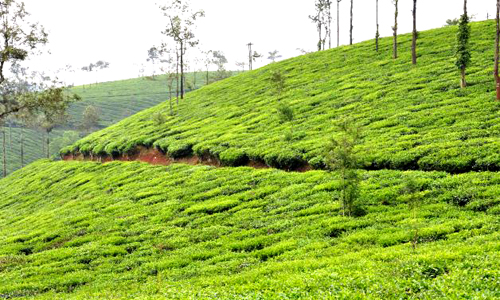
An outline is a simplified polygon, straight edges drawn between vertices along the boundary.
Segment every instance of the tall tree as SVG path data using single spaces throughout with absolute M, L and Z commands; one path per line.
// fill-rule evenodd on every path
M 340 21 L 339 23 L 340 18 L 339 9 L 340 9 L 339 5 L 341 1 L 342 0 L 336 0 L 337 2 L 337 47 L 339 47 L 340 43 L 340 38 L 339 40 L 340 32 Z
M 253 44 L 251 42 L 247 44 L 249 53 L 249 70 L 251 71 L 253 67 L 252 61 L 253 62 L 252 52 L 252 48 Z
M 308 16 L 312 22 L 316 24 L 318 35 L 318 41 L 317 46 L 318 52 L 325 49 L 326 38 L 328 35 L 329 26 L 328 28 L 328 15 L 327 10 L 329 7 L 327 2 L 331 2 L 328 0 L 315 0 L 315 6 L 316 10 L 315 15 Z M 325 28 L 325 36 L 323 36 L 323 28 Z
M 350 45 L 354 44 L 353 43 L 353 0 L 351 0 L 350 13 Z
M 152 64 L 153 68 L 152 73 L 152 77 L 155 78 L 156 72 L 155 68 L 155 64 L 159 61 L 160 57 L 159 53 L 159 49 L 156 47 L 150 47 L 152 48 L 148 49 L 148 55 L 147 62 L 149 62 Z
M 6 139 L 5 128 L 3 122 L 0 123 L 0 124 L 2 136 L 2 159 L 3 173 L 3 177 L 6 177 L 7 175 L 7 168 L 6 149 Z
M 329 43 L 329 49 L 333 48 L 332 47 L 331 40 L 331 30 L 332 26 L 331 25 L 332 22 L 331 5 L 332 0 L 325 0 L 325 2 L 326 10 L 325 8 L 327 22 L 326 25 L 326 33 L 328 37 Z
M 499 60 L 500 50 L 499 46 L 500 40 L 500 0 L 497 0 L 496 23 L 496 29 L 495 50 L 495 59 L 494 74 L 496 85 L 496 100 L 500 102 L 500 87 L 499 66 Z
M 202 52 L 204 56 L 203 63 L 204 67 L 205 65 L 206 75 L 206 79 L 205 84 L 208 85 L 209 83 L 209 70 L 210 66 L 212 63 L 212 50 L 208 50 L 210 51 L 204 51 Z
M 417 56 L 416 51 L 418 34 L 416 26 L 416 16 L 417 4 L 417 0 L 413 0 L 413 8 L 412 12 L 413 18 L 413 23 L 412 42 L 412 64 L 415 65 L 417 64 Z
M 379 0 L 376 0 L 376 32 L 375 36 L 376 48 L 377 53 L 379 50 L 379 39 L 380 35 L 379 30 Z
M 395 7 L 395 17 L 394 26 L 392 27 L 393 31 L 393 58 L 396 59 L 398 58 L 398 52 L 397 35 L 398 25 L 397 21 L 398 17 L 398 1 L 400 0 L 393 0 L 393 3 Z
M 173 95 L 173 88 L 174 82 L 177 78 L 176 71 L 176 63 L 172 54 L 172 51 L 168 51 L 165 47 L 163 52 L 162 67 L 162 71 L 166 74 L 167 78 L 167 85 L 169 93 L 169 99 L 170 115 L 173 116 L 174 114 L 172 101 Z
M 457 36 L 457 44 L 455 53 L 456 59 L 455 63 L 460 71 L 461 75 L 461 88 L 465 88 L 467 86 L 466 77 L 466 67 L 470 64 L 471 60 L 471 55 L 469 47 L 470 30 L 469 19 L 467 12 L 467 0 L 464 0 L 464 14 L 460 17 Z
M 172 38 L 178 45 L 179 52 L 180 80 L 180 96 L 182 100 L 184 97 L 184 86 L 185 82 L 184 71 L 184 61 L 186 52 L 189 47 L 193 47 L 197 45 L 199 41 L 195 37 L 194 30 L 196 22 L 200 17 L 206 16 L 203 10 L 195 11 L 195 12 L 190 9 L 188 0 L 169 0 L 169 4 L 160 6 L 160 8 L 163 12 L 164 15 L 169 21 L 166 28 L 162 33 Z
M 40 120 L 40 126 L 45 130 L 46 134 L 46 148 L 45 146 L 46 153 L 46 157 L 50 159 L 50 134 L 55 127 L 62 124 L 67 121 L 67 116 L 66 111 L 70 103 L 80 100 L 79 96 L 75 94 L 68 93 L 65 88 L 61 87 L 50 87 L 37 94 L 36 97 L 40 98 L 46 102 L 53 102 L 60 103 L 63 105 L 49 106 L 41 109 L 39 116 Z
M 221 80 L 225 78 L 229 77 L 229 75 L 225 68 L 225 64 L 229 63 L 226 57 L 222 51 L 212 51 L 212 64 L 214 64 L 217 68 L 216 80 Z
M 282 57 L 283 56 L 279 55 L 279 51 L 278 50 L 274 50 L 274 51 L 269 52 L 269 57 L 267 58 L 273 62 L 273 63 L 278 59 Z
M 34 54 L 40 46 L 45 45 L 48 41 L 48 36 L 43 27 L 26 19 L 30 14 L 26 11 L 23 3 L 12 0 L 0 1 L 0 18 L 1 22 L 0 27 L 0 120 L 4 120 L 8 116 L 16 113 L 22 110 L 36 110 L 45 105 L 37 99 L 20 97 L 23 91 L 19 91 L 20 83 L 18 78 L 13 78 L 6 75 L 16 75 L 12 68 L 24 61 Z M 11 72 L 5 73 L 10 68 Z
M 90 134 L 93 130 L 99 126 L 99 112 L 97 108 L 96 107 L 92 105 L 88 105 L 82 114 L 81 129 L 88 134 Z

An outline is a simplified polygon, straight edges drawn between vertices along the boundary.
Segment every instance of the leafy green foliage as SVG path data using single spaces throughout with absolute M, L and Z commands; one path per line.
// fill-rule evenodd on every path
M 391 60 L 392 42 L 390 38 L 380 38 L 379 53 L 373 51 L 373 41 L 310 54 L 283 61 L 212 84 L 190 93 L 179 106 L 178 112 L 159 129 L 149 118 L 154 111 L 168 112 L 168 103 L 164 103 L 124 120 L 114 126 L 89 136 L 73 145 L 68 151 L 105 149 L 109 152 L 123 153 L 125 149 L 143 145 L 144 141 L 153 144 L 167 138 L 186 142 L 209 153 L 220 153 L 220 148 L 235 148 L 245 152 L 251 160 L 276 163 L 278 156 L 320 167 L 325 159 L 324 150 L 330 139 L 339 135 L 334 126 L 342 118 L 349 117 L 363 128 L 364 137 L 359 146 L 362 169 L 433 170 L 461 173 L 472 171 L 500 171 L 500 127 L 497 122 L 500 105 L 494 101 L 495 93 L 491 78 L 491 59 L 494 55 L 492 41 L 496 28 L 493 20 L 471 23 L 472 32 L 469 46 L 474 58 L 468 69 L 469 89 L 461 90 L 458 86 L 452 46 L 456 40 L 456 26 L 421 32 L 419 39 L 419 68 L 412 68 L 410 51 L 400 51 L 400 60 Z M 279 100 L 294 109 L 294 134 L 289 140 L 282 138 L 289 125 L 276 118 L 276 94 L 269 81 L 272 73 L 279 70 L 286 74 L 286 87 Z M 399 35 L 400 49 L 409 49 L 412 35 Z
M 250 168 L 219 168 L 186 165 L 156 166 L 135 162 L 115 162 L 104 165 L 90 162 L 59 162 L 39 161 L 0 180 L 0 293 L 5 298 L 68 299 L 113 299 L 136 298 L 199 299 L 278 299 L 282 298 L 315 299 L 338 297 L 349 299 L 365 298 L 367 294 L 386 299 L 398 299 L 403 295 L 409 299 L 498 298 L 500 227 L 498 216 L 500 204 L 500 173 L 490 172 L 450 175 L 442 172 L 360 171 L 360 199 L 364 204 L 367 215 L 356 218 L 338 216 L 341 210 L 340 195 L 340 175 L 335 172 L 314 171 L 306 173 L 291 173 L 275 170 L 257 170 Z M 413 214 L 406 203 L 414 196 L 421 199 L 418 214 L 418 247 L 413 251 Z M 475 198 L 461 208 L 451 202 L 460 186 L 475 190 Z M 408 180 L 414 180 L 414 188 L 407 189 Z
M 69 105 L 67 125 L 64 129 L 54 129 L 50 134 L 51 142 L 50 147 L 51 157 L 58 158 L 60 150 L 69 144 L 60 142 L 59 138 L 66 132 L 71 131 L 73 136 L 80 134 L 80 130 L 88 130 L 82 127 L 92 126 L 88 131 L 109 126 L 124 118 L 164 101 L 168 96 L 169 79 L 167 75 L 160 75 L 151 80 L 143 78 L 101 83 L 91 85 L 72 87 L 70 91 L 80 96 L 82 100 Z M 24 135 L 24 165 L 47 156 L 42 150 L 43 139 L 38 128 L 29 127 L 23 129 Z M 7 133 L 7 173 L 9 174 L 21 167 L 20 150 L 21 131 L 19 125 L 12 128 L 4 127 Z M 195 73 L 186 73 L 187 82 L 192 82 L 192 89 L 197 89 L 205 84 L 204 74 L 198 73 L 195 78 Z M 216 79 L 216 72 L 209 72 L 210 79 Z M 85 114 L 88 107 L 92 107 L 92 110 Z M 175 90 L 175 83 L 169 87 Z M 71 144 L 79 139 L 72 139 Z M 0 161 L 2 156 L 2 151 L 0 151 Z M 167 111 L 158 113 L 163 114 Z
M 271 86 L 275 93 L 277 97 L 277 100 L 280 101 L 281 95 L 283 92 L 285 88 L 285 79 L 284 75 L 281 70 L 278 69 L 271 72 L 271 75 L 269 79 Z
M 470 50 L 469 41 L 471 34 L 471 29 L 469 23 L 469 17 L 467 14 L 463 14 L 460 18 L 458 22 L 457 42 L 455 55 L 457 59 L 455 63 L 458 68 L 462 70 L 468 67 L 471 61 L 471 54 Z
M 350 121 L 346 120 L 343 120 L 340 125 L 341 136 L 336 139 L 332 139 L 330 144 L 327 149 L 327 164 L 330 168 L 339 172 L 341 179 L 341 183 L 340 187 L 341 195 L 340 199 L 342 204 L 343 215 L 362 214 L 364 213 L 360 208 L 360 204 L 355 202 L 359 196 L 359 180 L 358 169 L 360 166 L 355 147 L 359 144 L 359 139 L 360 135 L 359 128 Z

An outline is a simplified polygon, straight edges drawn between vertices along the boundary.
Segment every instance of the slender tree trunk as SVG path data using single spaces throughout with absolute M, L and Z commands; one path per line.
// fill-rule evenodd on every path
M 179 100 L 179 51 L 180 50 L 176 49 L 176 100 L 178 106 Z
M 417 41 L 417 35 L 416 20 L 417 0 L 413 0 L 413 12 L 412 10 L 413 18 L 413 24 L 412 43 L 412 64 L 415 65 L 417 64 L 417 57 L 416 53 Z
M 20 140 L 20 150 L 21 168 L 25 167 L 24 166 L 24 129 L 25 128 L 21 127 Z
M 181 72 L 181 100 L 184 99 L 184 85 L 185 81 L 184 74 L 184 53 L 185 53 L 183 41 L 181 41 L 180 44 L 181 54 L 180 58 L 181 62 L 180 64 Z
M 8 125 L 9 129 L 9 149 L 12 150 L 12 124 L 10 121 Z
M 5 127 L 2 127 L 2 139 L 3 149 L 2 153 L 3 167 L 3 177 L 6 177 L 7 175 L 7 167 L 6 150 L 6 140 Z
M 467 87 L 466 76 L 466 69 L 467 68 L 463 67 L 461 69 L 461 88 L 463 88 Z
M 339 26 L 340 22 L 339 21 L 340 16 L 339 11 L 339 4 L 341 0 L 336 0 L 337 2 L 337 46 L 338 48 L 340 44 L 339 33 L 340 33 Z
M 44 157 L 46 152 L 45 145 L 45 138 L 43 132 L 42 132 L 40 136 L 41 138 L 42 152 L 40 156 L 40 157 Z
M 251 49 L 252 43 L 248 43 L 250 44 L 247 44 L 249 52 L 249 69 L 251 72 L 252 68 L 252 51 Z
M 328 22 L 328 33 L 329 45 L 329 49 L 333 48 L 332 47 L 331 30 L 332 17 L 331 12 L 331 2 L 330 0 L 327 2 L 328 8 L 327 6 Z
M 321 51 L 322 49 L 322 25 L 320 21 L 318 21 L 317 29 L 318 31 L 318 43 L 317 48 L 318 46 L 318 51 Z
M 170 115 L 173 116 L 173 112 L 172 97 L 172 85 L 170 85 L 169 88 L 169 97 L 170 111 Z
M 398 54 L 397 37 L 397 33 L 398 25 L 397 21 L 398 15 L 398 1 L 400 0 L 394 0 L 395 10 L 395 21 L 393 29 L 393 58 L 396 59 L 398 58 Z
M 353 43 L 353 0 L 351 0 L 350 15 L 350 45 L 354 44 Z
M 466 76 L 466 67 L 465 65 L 461 67 L 461 88 L 465 88 L 467 87 Z M 464 0 L 464 15 L 467 16 L 467 0 Z
M 49 159 L 50 159 L 50 134 L 47 130 L 46 135 L 46 158 Z
M 209 71 L 207 67 L 206 74 L 206 85 L 210 84 L 209 83 Z
M 196 89 L 196 78 L 197 72 L 196 68 L 194 69 L 193 70 L 193 89 Z
M 500 50 L 499 46 L 500 40 L 500 0 L 497 0 L 496 24 L 496 30 L 495 51 L 495 59 L 494 74 L 496 86 L 496 100 L 500 102 L 500 87 L 499 66 L 499 62 Z
M 378 53 L 379 49 L 379 35 L 380 37 L 379 30 L 379 0 L 376 0 L 376 50 Z

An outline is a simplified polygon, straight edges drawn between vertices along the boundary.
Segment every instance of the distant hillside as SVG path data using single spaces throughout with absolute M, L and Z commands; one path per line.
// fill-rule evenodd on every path
M 71 117 L 71 122 L 75 127 L 79 125 L 85 106 L 92 105 L 99 109 L 101 119 L 100 124 L 103 128 L 115 123 L 140 111 L 158 104 L 168 99 L 168 88 L 166 75 L 159 75 L 154 77 L 149 76 L 140 78 L 87 85 L 74 87 L 72 91 L 81 96 L 83 100 L 76 103 L 68 110 Z M 193 73 L 186 74 L 187 92 L 204 86 L 206 82 L 206 76 L 204 72 L 197 72 L 196 79 Z M 214 80 L 215 72 L 209 72 L 209 81 Z M 173 94 L 175 98 L 175 90 Z
M 163 103 L 85 138 L 63 152 L 115 156 L 132 152 L 137 146 L 154 147 L 174 157 L 194 154 L 200 157 L 210 156 L 223 161 L 225 155 L 240 158 L 229 162 L 249 160 L 284 169 L 288 169 L 307 164 L 315 168 L 323 168 L 325 147 L 331 137 L 337 134 L 337 126 L 345 116 L 351 118 L 362 127 L 363 137 L 361 151 L 366 169 L 439 170 L 455 173 L 474 171 L 500 171 L 500 103 L 494 101 L 494 81 L 491 75 L 495 29 L 493 21 L 472 23 L 472 64 L 467 73 L 469 86 L 466 90 L 459 87 L 459 74 L 454 64 L 455 26 L 420 32 L 418 43 L 418 66 L 412 66 L 410 56 L 411 35 L 401 35 L 399 44 L 401 55 L 396 61 L 391 58 L 392 38 L 381 39 L 381 52 L 374 52 L 372 41 L 315 53 L 272 64 L 205 87 L 189 94 L 179 107 L 178 115 L 172 117 L 168 116 L 168 104 Z M 278 98 L 270 83 L 271 73 L 279 70 L 285 75 L 285 87 L 280 103 L 291 108 L 295 116 L 294 122 L 281 122 L 277 114 Z M 159 125 L 151 120 L 151 115 L 159 112 L 165 114 L 167 121 Z
M 0 298 L 71 299 L 339 299 L 498 299 L 500 271 L 499 173 L 474 173 L 452 176 L 442 172 L 416 172 L 380 171 L 362 172 L 361 200 L 367 215 L 351 219 L 339 215 L 339 180 L 336 175 L 319 170 L 303 174 L 247 168 L 220 168 L 179 165 L 168 167 L 118 162 L 103 165 L 90 162 L 57 162 L 39 161 L 0 181 Z M 418 189 L 414 193 L 406 191 L 406 182 L 416 180 Z M 417 210 L 410 209 L 411 201 L 419 201 Z

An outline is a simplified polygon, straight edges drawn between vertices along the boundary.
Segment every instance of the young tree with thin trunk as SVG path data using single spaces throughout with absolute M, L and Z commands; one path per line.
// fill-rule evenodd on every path
M 394 26 L 392 27 L 393 31 L 393 58 L 396 59 L 398 58 L 398 47 L 397 40 L 398 34 L 397 36 L 398 25 L 397 21 L 398 15 L 398 1 L 400 0 L 393 0 L 393 3 L 395 7 L 395 17 Z
M 351 0 L 350 13 L 350 45 L 354 44 L 353 43 L 353 0 Z
M 496 100 L 500 102 L 500 87 L 499 66 L 499 62 L 500 50 L 499 46 L 500 40 L 500 0 L 497 0 L 496 25 L 496 29 L 495 50 L 495 59 L 494 74 L 496 86 Z
M 251 71 L 253 67 L 252 61 L 253 63 L 252 52 L 252 48 L 253 44 L 251 42 L 247 44 L 249 52 L 249 58 L 248 56 L 249 62 L 249 70 Z
M 415 65 L 417 64 L 417 56 L 416 51 L 418 34 L 416 26 L 416 16 L 417 4 L 417 0 L 413 0 L 413 8 L 412 12 L 413 18 L 413 23 L 412 42 L 412 64 Z
M 326 4 L 327 28 L 327 34 L 329 41 L 329 49 L 333 48 L 332 47 L 331 38 L 331 32 L 332 24 L 331 26 L 332 21 L 331 6 L 331 4 L 332 0 L 326 0 Z
M 170 51 L 165 48 L 164 49 L 162 53 L 163 53 L 163 58 L 161 61 L 163 64 L 161 68 L 162 72 L 166 73 L 167 79 L 167 85 L 169 93 L 169 101 L 170 115 L 173 116 L 174 114 L 172 101 L 173 95 L 173 87 L 174 83 L 177 78 L 176 72 L 175 71 L 176 65 L 173 56 L 171 55 L 171 51 Z
M 3 173 L 3 177 L 6 177 L 7 175 L 7 168 L 6 149 L 6 137 L 4 123 L 0 124 L 2 132 L 2 157 Z
M 60 103 L 64 103 L 64 105 L 60 105 L 56 107 L 48 107 L 41 110 L 39 115 L 40 119 L 40 126 L 45 130 L 46 136 L 45 143 L 46 141 L 46 157 L 50 159 L 50 134 L 56 126 L 63 124 L 67 121 L 68 115 L 67 117 L 66 111 L 70 103 L 80 100 L 79 96 L 75 94 L 71 94 L 67 93 L 66 89 L 61 87 L 52 87 L 43 91 L 36 96 L 41 98 L 45 101 L 49 102 L 57 100 L 56 102 Z
M 244 61 L 242 62 L 235 62 L 235 65 L 240 68 L 241 68 L 242 72 L 246 71 L 245 70 L 246 63 Z
M 20 146 L 20 156 L 21 168 L 25 167 L 24 166 L 24 129 L 21 125 L 20 132 L 20 138 L 19 142 Z
M 339 5 L 341 1 L 342 0 L 336 0 L 337 2 L 337 47 L 339 47 L 340 43 L 340 37 L 339 39 L 340 33 L 340 21 L 339 23 L 340 18 L 339 9 L 340 9 Z
M 460 71 L 461 75 L 461 88 L 465 88 L 467 86 L 466 77 L 466 69 L 471 61 L 471 55 L 469 45 L 470 31 L 469 18 L 467 14 L 467 0 L 464 0 L 464 14 L 460 17 L 457 36 L 457 44 L 455 53 L 456 59 L 455 64 Z
M 88 105 L 85 109 L 82 115 L 82 118 L 80 126 L 81 130 L 85 132 L 86 134 L 90 134 L 94 129 L 98 128 L 99 124 L 99 113 L 98 109 L 94 106 L 92 105 Z
M 331 0 L 316 0 L 315 3 L 316 10 L 316 14 L 308 17 L 315 23 L 316 23 L 318 35 L 318 41 L 317 45 L 318 51 L 325 50 L 326 40 L 327 37 L 331 36 L 330 30 L 331 16 Z M 331 37 L 329 43 L 331 46 Z
M 379 50 L 379 36 L 380 38 L 379 29 L 379 0 L 376 0 L 376 32 L 375 36 L 376 48 L 377 53 Z
M 185 83 L 184 70 L 185 65 L 184 64 L 185 55 L 188 48 L 196 46 L 199 42 L 195 37 L 194 32 L 195 25 L 198 18 L 206 16 L 203 10 L 201 10 L 194 12 L 190 9 L 188 0 L 169 0 L 169 4 L 167 5 L 160 6 L 160 8 L 169 22 L 166 28 L 162 33 L 170 37 L 178 44 L 180 65 L 180 98 L 184 99 L 184 87 Z
M 205 65 L 206 75 L 206 83 L 204 84 L 208 85 L 209 83 L 209 69 L 212 64 L 213 51 L 211 50 L 207 51 L 204 51 L 202 52 L 204 56 L 203 63 L 204 67 Z
M 343 120 L 340 124 L 339 129 L 341 135 L 336 138 L 332 138 L 330 143 L 327 147 L 326 159 L 329 169 L 337 171 L 340 178 L 340 198 L 342 206 L 342 212 L 343 216 L 359 215 L 359 213 L 362 209 L 357 202 L 359 195 L 359 184 L 360 178 L 358 170 L 360 166 L 360 160 L 358 156 L 357 147 L 360 141 L 360 131 L 358 127 L 349 120 Z
M 280 55 L 278 50 L 275 50 L 270 52 L 269 51 L 269 55 L 268 59 L 272 61 L 273 63 L 278 59 L 282 57 L 282 55 Z

